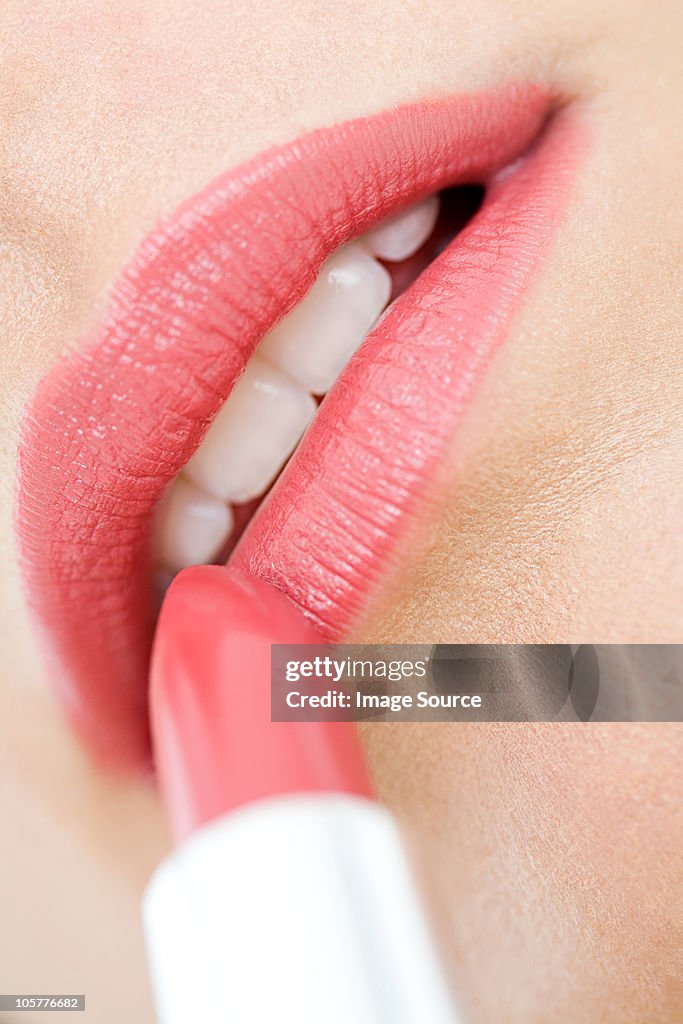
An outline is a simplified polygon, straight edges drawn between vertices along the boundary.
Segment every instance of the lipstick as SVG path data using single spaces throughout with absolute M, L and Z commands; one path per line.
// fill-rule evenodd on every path
M 271 643 L 320 643 L 317 632 L 291 601 L 262 580 L 223 567 L 198 567 L 182 572 L 171 587 L 162 610 L 153 657 L 151 688 L 152 731 L 160 786 L 177 846 L 154 874 L 145 895 L 143 914 L 152 981 L 160 1024 L 185 1024 L 188 1020 L 300 1024 L 453 1024 L 458 1020 L 395 823 L 374 798 L 354 725 L 346 722 L 272 722 L 270 711 Z

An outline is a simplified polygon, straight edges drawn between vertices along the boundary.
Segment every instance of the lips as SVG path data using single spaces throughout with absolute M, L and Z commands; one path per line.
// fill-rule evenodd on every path
M 535 274 L 566 203 L 577 149 L 572 121 L 543 89 L 517 85 L 503 90 L 412 105 L 308 135 L 230 170 L 149 234 L 115 287 L 105 321 L 44 379 L 27 414 L 20 448 L 17 529 L 27 593 L 51 661 L 50 679 L 91 751 L 111 765 L 126 767 L 148 764 L 147 671 L 154 619 L 149 550 L 152 513 L 167 485 L 188 461 L 263 335 L 304 296 L 329 253 L 382 219 L 442 188 L 473 180 L 487 185 L 486 199 L 477 216 L 387 312 L 326 398 L 310 430 L 233 555 L 234 563 L 268 580 L 295 599 L 328 638 L 337 637 L 353 622 L 376 585 L 421 493 L 441 462 L 455 428 Z

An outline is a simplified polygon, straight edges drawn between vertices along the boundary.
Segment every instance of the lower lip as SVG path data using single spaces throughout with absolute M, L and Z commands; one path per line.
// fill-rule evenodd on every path
M 149 535 L 154 508 L 166 485 L 186 463 L 264 333 L 306 293 L 326 255 L 379 220 L 428 193 L 459 182 L 482 181 L 490 185 L 483 207 L 472 223 L 399 300 L 378 325 L 322 405 L 315 423 L 266 504 L 252 522 L 233 556 L 235 564 L 267 579 L 294 598 L 327 637 L 338 637 L 365 605 L 418 498 L 439 464 L 460 418 L 532 281 L 567 202 L 578 148 L 573 123 L 563 112 L 541 133 L 552 103 L 536 86 L 517 88 L 414 105 L 316 133 L 267 153 L 222 177 L 148 236 L 116 286 L 106 320 L 44 379 L 27 415 L 20 449 L 17 530 L 28 596 L 53 659 L 52 680 L 73 722 L 92 751 L 111 766 L 127 768 L 148 764 L 147 676 L 153 621 Z M 495 175 L 536 140 L 532 152 L 509 171 Z

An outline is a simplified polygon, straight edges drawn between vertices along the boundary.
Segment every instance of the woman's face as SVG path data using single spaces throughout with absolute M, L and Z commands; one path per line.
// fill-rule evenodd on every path
M 29 611 L 14 523 L 18 449 L 25 413 L 42 378 L 92 330 L 122 269 L 155 223 L 228 169 L 305 133 L 416 101 L 530 83 L 559 98 L 579 137 L 569 194 L 543 260 L 450 443 L 435 485 L 418 498 L 371 593 L 348 630 L 355 640 L 373 642 L 682 643 L 683 565 L 683 350 L 680 345 L 680 44 L 683 10 L 677 1 L 496 0 L 335 4 L 206 2 L 198 6 L 167 0 L 139 5 L 8 0 L 3 11 L 0 136 L 2 291 L 2 487 L 0 625 L 6 670 L 0 694 L 0 804 L 6 832 L 0 862 L 0 986 L 6 991 L 86 992 L 91 1015 L 100 1022 L 152 1019 L 139 928 L 140 889 L 168 843 L 158 800 L 149 779 L 99 768 L 72 732 L 50 686 L 55 668 L 42 660 L 42 626 Z M 682 1013 L 681 967 L 681 731 L 677 725 L 539 725 L 374 726 L 363 733 L 380 792 L 414 830 L 440 910 L 439 925 L 456 982 L 476 1021 L 675 1021 Z

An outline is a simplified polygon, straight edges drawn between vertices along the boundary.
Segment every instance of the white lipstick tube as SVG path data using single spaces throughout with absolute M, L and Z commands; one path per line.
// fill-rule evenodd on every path
M 458 1017 L 416 892 L 399 833 L 390 815 L 375 802 L 359 797 L 325 794 L 278 797 L 253 803 L 201 827 L 158 867 L 145 894 L 143 916 L 159 1024 L 425 1024 L 458 1024 Z

